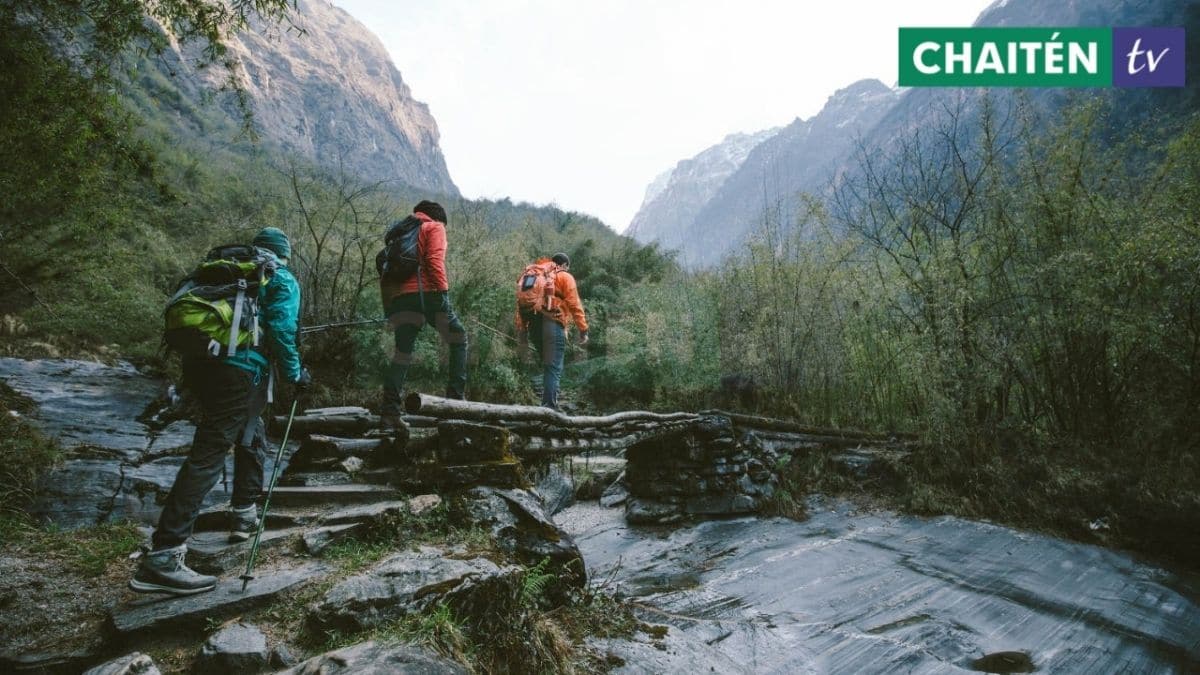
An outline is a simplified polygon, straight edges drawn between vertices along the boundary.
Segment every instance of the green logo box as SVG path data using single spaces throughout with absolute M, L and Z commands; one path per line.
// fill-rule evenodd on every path
M 907 87 L 1109 87 L 1112 83 L 1112 34 L 1110 28 L 899 28 L 899 85 Z

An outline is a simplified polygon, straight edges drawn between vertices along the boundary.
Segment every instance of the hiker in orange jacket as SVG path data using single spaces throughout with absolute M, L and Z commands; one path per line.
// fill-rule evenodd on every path
M 528 313 L 518 306 L 515 319 L 520 354 L 525 354 L 530 337 L 543 362 L 543 383 L 542 406 L 558 410 L 557 398 L 563 370 L 568 328 L 573 324 L 579 328 L 580 344 L 588 344 L 588 325 L 574 277 L 569 273 L 570 259 L 565 253 L 557 253 L 550 258 L 541 258 L 534 263 L 553 274 L 554 283 L 552 308 L 547 311 Z

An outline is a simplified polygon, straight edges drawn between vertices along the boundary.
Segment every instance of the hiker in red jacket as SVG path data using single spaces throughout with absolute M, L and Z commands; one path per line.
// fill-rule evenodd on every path
M 447 217 L 444 208 L 436 202 L 422 201 L 413 208 L 413 216 L 421 221 L 417 241 L 419 267 L 416 273 L 400 282 L 386 276 L 381 277 L 381 297 L 389 324 L 394 333 L 395 352 L 385 374 L 383 394 L 382 422 L 384 426 L 398 426 L 403 412 L 403 392 L 416 338 L 422 326 L 431 322 L 449 348 L 449 369 L 445 395 L 449 398 L 465 399 L 467 346 L 466 331 L 453 310 L 448 294 L 449 286 L 445 263 L 447 247 L 446 225 Z
M 542 357 L 543 367 L 543 383 L 542 406 L 558 410 L 557 398 L 563 370 L 568 327 L 573 324 L 580 330 L 580 344 L 588 344 L 588 325 L 574 277 L 569 273 L 570 259 L 565 253 L 558 253 L 550 258 L 542 258 L 526 268 L 518 282 L 517 298 L 516 327 L 519 340 L 519 352 L 523 355 L 528 347 L 528 340 L 532 335 L 533 345 Z

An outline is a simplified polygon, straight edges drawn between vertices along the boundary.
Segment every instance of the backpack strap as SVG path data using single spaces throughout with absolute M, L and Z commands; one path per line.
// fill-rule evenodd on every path
M 236 353 L 241 319 L 245 303 L 245 298 L 247 285 L 245 279 L 238 279 L 237 283 L 238 289 L 235 301 L 229 340 L 228 344 L 227 355 L 233 357 Z

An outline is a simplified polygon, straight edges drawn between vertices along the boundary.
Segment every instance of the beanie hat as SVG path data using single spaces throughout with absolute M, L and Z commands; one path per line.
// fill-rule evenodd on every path
M 267 249 L 272 251 L 281 258 L 291 258 L 291 247 L 290 242 L 286 234 L 278 228 L 274 227 L 268 227 L 261 230 L 253 239 L 252 244 L 255 246 Z
M 570 266 L 570 260 L 568 255 L 560 252 L 553 255 L 551 259 L 555 264 L 562 266 Z
M 423 213 L 437 221 L 444 224 L 448 224 L 447 214 L 442 206 L 436 202 L 426 200 L 422 200 L 413 208 L 413 213 Z

